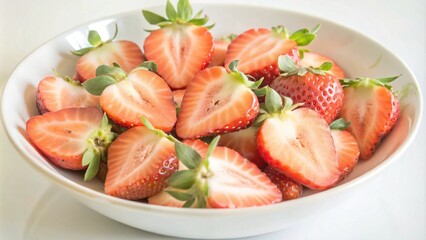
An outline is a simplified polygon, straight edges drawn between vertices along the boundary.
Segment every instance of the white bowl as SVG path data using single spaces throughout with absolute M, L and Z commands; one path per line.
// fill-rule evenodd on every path
M 143 29 L 153 29 L 143 19 L 140 9 L 106 18 L 68 31 L 49 41 L 37 49 L 22 61 L 12 74 L 4 89 L 2 99 L 2 114 L 4 126 L 10 139 L 21 154 L 35 169 L 66 190 L 79 201 L 102 214 L 125 224 L 148 231 L 166 235 L 189 238 L 231 238 L 257 235 L 285 228 L 322 213 L 353 193 L 356 189 L 365 187 L 367 181 L 397 159 L 408 148 L 420 126 L 423 106 L 420 88 L 414 76 L 406 65 L 396 56 L 374 41 L 357 32 L 335 23 L 322 19 L 295 12 L 266 8 L 226 4 L 193 5 L 195 10 L 202 9 L 216 25 L 212 31 L 217 37 L 234 33 L 239 33 L 253 27 L 269 27 L 283 25 L 293 31 L 303 27 L 313 28 L 318 22 L 322 25 L 317 38 L 309 48 L 329 56 L 338 62 L 350 77 L 366 76 L 377 77 L 403 75 L 392 84 L 397 89 L 405 89 L 407 94 L 401 100 L 401 115 L 400 120 L 391 133 L 383 142 L 371 159 L 359 163 L 351 175 L 343 182 L 334 188 L 321 192 L 306 191 L 302 198 L 273 205 L 241 209 L 185 209 L 157 206 L 139 202 L 125 200 L 109 196 L 103 193 L 103 185 L 98 181 L 84 182 L 81 174 L 57 168 L 44 158 L 29 142 L 25 130 L 25 123 L 32 116 L 38 114 L 35 102 L 35 94 L 38 81 L 51 72 L 53 68 L 62 75 L 73 75 L 76 58 L 68 51 L 86 46 L 86 37 L 89 29 L 97 29 L 103 38 L 112 37 L 115 21 L 120 29 L 117 39 L 127 39 L 135 41 L 141 46 L 147 34 Z M 164 6 L 149 9 L 164 14 Z

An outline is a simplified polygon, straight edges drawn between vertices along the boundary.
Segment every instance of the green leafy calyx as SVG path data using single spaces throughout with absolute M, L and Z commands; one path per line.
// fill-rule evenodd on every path
M 340 118 L 338 119 L 337 119 L 331 123 L 330 124 L 330 129 L 335 130 L 345 130 L 350 124 L 350 122 L 345 121 L 344 118 Z
M 114 64 L 114 66 L 103 65 L 99 66 L 96 70 L 96 77 L 89 79 L 82 83 L 83 87 L 85 87 L 88 92 L 92 94 L 97 96 L 101 95 L 105 88 L 106 88 L 111 85 L 123 80 L 127 78 L 127 73 L 123 70 L 116 64 Z
M 388 77 L 380 78 L 376 78 L 360 77 L 353 79 L 340 79 L 340 83 L 341 83 L 343 87 L 358 87 L 362 86 L 365 87 L 369 87 L 378 86 L 385 87 L 391 91 L 393 91 L 392 86 L 389 84 L 399 77 L 401 76 L 399 75 L 397 76 Z
M 98 32 L 94 30 L 90 30 L 88 34 L 88 38 L 87 39 L 89 43 L 92 46 L 73 51 L 71 51 L 71 53 L 78 56 L 82 56 L 86 54 L 94 49 L 101 47 L 101 46 L 114 40 L 118 33 L 118 28 L 116 23 L 115 25 L 115 30 L 114 34 L 112 38 L 107 40 L 108 41 L 102 41 L 102 40 Z
M 112 126 L 109 122 L 108 117 L 104 114 L 101 125 L 98 129 L 92 132 L 87 140 L 87 147 L 83 155 L 82 161 L 82 165 L 87 167 L 84 177 L 84 181 L 88 181 L 94 178 L 98 172 L 100 161 L 106 161 L 107 157 L 107 151 L 110 145 L 117 136 L 117 134 L 111 131 Z
M 308 72 L 319 75 L 325 75 L 328 71 L 332 69 L 333 65 L 333 63 L 329 62 L 324 62 L 321 66 L 317 67 L 308 67 L 298 66 L 294 60 L 292 59 L 287 55 L 281 55 L 278 59 L 278 66 L 280 70 L 281 76 L 290 76 L 294 75 L 303 76 Z
M 165 27 L 170 25 L 174 23 L 183 24 L 191 24 L 199 26 L 204 26 L 208 22 L 209 18 L 205 15 L 203 16 L 202 10 L 197 13 L 193 16 L 193 10 L 188 0 L 179 0 L 176 9 L 172 3 L 168 0 L 166 6 L 165 13 L 166 11 L 166 18 L 153 12 L 146 10 L 141 10 L 144 17 L 150 24 L 159 26 L 160 27 Z M 206 27 L 210 28 L 214 26 L 213 25 Z
M 216 136 L 210 143 L 207 151 L 206 156 L 202 157 L 198 152 L 189 146 L 178 141 L 175 142 L 175 148 L 178 159 L 189 169 L 176 172 L 168 178 L 167 182 L 174 190 L 165 191 L 175 198 L 181 201 L 184 201 L 184 207 L 192 207 L 195 203 L 197 208 L 206 208 L 206 201 L 208 194 L 208 179 L 215 174 L 211 172 L 209 168 L 209 158 L 213 153 L 219 141 L 220 136 Z
M 272 27 L 272 31 L 275 35 L 283 38 L 288 39 L 294 40 L 297 44 L 299 46 L 305 46 L 309 44 L 316 38 L 316 34 L 320 27 L 320 24 L 318 24 L 311 30 L 305 28 L 301 29 L 300 29 L 293 33 L 290 33 L 289 30 L 285 27 L 281 25 L 274 27 Z
M 240 60 L 233 60 L 228 66 L 231 71 L 230 74 L 233 78 L 235 80 L 243 84 L 253 90 L 258 89 L 258 88 L 261 84 L 263 80 L 263 78 L 260 79 L 256 81 L 252 81 L 248 79 L 250 78 L 242 72 L 240 72 L 237 68 L 239 61 Z

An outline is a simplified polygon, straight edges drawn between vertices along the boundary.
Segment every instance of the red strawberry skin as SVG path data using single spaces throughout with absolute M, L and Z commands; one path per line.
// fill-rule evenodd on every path
M 336 150 L 338 164 L 338 168 L 341 173 L 340 179 L 342 180 L 348 176 L 352 171 L 356 164 L 357 164 L 360 153 L 358 145 L 355 138 L 352 135 L 352 134 L 345 130 L 331 130 L 331 132 Z
M 286 117 L 274 117 L 266 119 L 260 128 L 258 134 L 257 141 L 259 152 L 263 158 L 267 163 L 287 176 L 309 188 L 313 189 L 322 190 L 329 188 L 335 184 L 339 177 L 340 173 L 337 168 L 336 152 L 328 124 L 325 121 L 317 112 L 307 108 L 299 108 L 286 114 Z
M 76 65 L 76 74 L 78 79 L 82 82 L 92 78 L 96 77 L 96 70 L 98 66 L 102 65 L 106 65 L 111 66 L 116 62 L 124 71 L 128 72 L 130 71 L 142 63 L 144 59 L 141 48 L 136 43 L 129 41 L 123 40 L 119 40 L 121 41 L 108 42 L 97 48 L 90 51 L 79 58 Z
M 290 178 L 289 178 L 272 167 L 268 166 L 262 171 L 270 178 L 273 183 L 277 185 L 281 192 L 283 201 L 294 199 L 301 197 L 303 192 L 303 187 L 300 183 L 296 182 Z
M 304 106 L 314 110 L 321 114 L 328 123 L 331 123 L 337 116 L 343 103 L 344 93 L 341 85 L 338 79 L 334 76 L 329 74 L 321 75 L 308 72 L 302 76 L 295 75 L 287 76 L 281 76 L 274 80 L 270 86 L 281 95 L 289 97 L 296 103 L 304 103 Z
M 36 98 L 37 109 L 38 108 L 41 114 L 52 111 L 57 111 L 66 108 L 74 108 L 96 106 L 99 104 L 99 97 L 92 95 L 85 90 L 82 86 L 76 83 L 72 80 L 67 81 L 63 78 L 52 76 L 47 76 L 39 82 L 37 89 Z
M 234 150 L 224 147 L 217 147 L 209 159 L 209 169 L 214 173 L 212 177 L 208 179 L 208 185 L 209 191 L 207 200 L 210 207 L 215 208 L 240 208 L 267 205 L 281 202 L 282 198 L 281 193 L 275 184 L 253 163 L 244 158 Z
M 281 55 L 287 55 L 294 59 L 297 63 L 299 59 L 297 48 L 297 44 L 295 41 L 279 36 L 269 29 L 263 28 L 256 29 L 250 29 L 236 37 L 228 47 L 228 49 L 225 60 L 225 68 L 234 60 L 240 60 L 239 65 L 239 70 L 244 73 L 252 76 L 256 79 L 264 78 L 263 85 L 269 85 L 280 73 L 278 66 L 278 57 Z
M 239 130 L 248 126 L 256 116 L 259 110 L 259 103 L 256 96 L 251 89 L 246 86 L 235 81 L 231 75 L 222 67 L 212 67 L 200 71 L 189 84 L 182 101 L 182 104 L 176 125 L 176 132 L 179 137 L 184 139 L 195 138 Z
M 99 128 L 102 122 L 103 112 L 96 107 L 88 107 L 86 108 L 69 108 L 53 112 L 48 112 L 42 115 L 34 116 L 27 121 L 26 128 L 29 140 L 54 164 L 62 168 L 74 170 L 81 170 L 86 168 L 82 166 L 82 157 L 84 152 L 88 146 L 87 139 L 92 132 Z
M 158 64 L 158 74 L 163 77 L 169 86 L 173 89 L 178 89 L 185 88 L 195 75 L 199 71 L 207 67 L 211 61 L 213 54 L 213 37 L 206 27 L 184 24 L 172 24 L 172 25 L 153 31 L 149 34 L 144 43 L 144 50 L 146 58 Z
M 102 93 L 100 99 L 100 104 L 102 108 L 113 121 L 123 127 L 131 127 L 143 125 L 140 117 L 143 116 L 157 128 L 166 132 L 170 132 L 176 121 L 176 111 L 172 93 L 170 89 L 163 79 L 156 74 L 145 69 L 139 68 L 129 73 L 126 79 L 107 87 Z
M 333 66 L 328 72 L 333 75 L 337 77 L 338 79 L 345 78 L 346 78 L 346 76 L 342 68 L 332 59 L 331 58 L 319 53 L 313 52 L 306 52 L 302 55 L 304 55 L 304 57 L 300 59 L 300 65 L 306 67 L 312 67 L 316 68 L 321 66 L 324 62 L 330 62 L 334 65 Z
M 393 93 L 385 87 L 373 85 L 374 86 L 360 85 L 359 86 L 347 87 L 344 88 L 345 97 L 339 116 L 344 118 L 351 123 L 347 129 L 355 138 L 358 144 L 360 151 L 360 159 L 365 160 L 370 158 L 383 137 L 391 130 L 399 117 L 400 111 L 399 101 Z
M 161 191 L 166 185 L 166 180 L 178 167 L 178 162 L 174 150 L 174 144 L 169 140 L 142 126 L 138 126 L 130 129 L 120 135 L 110 146 L 108 150 L 108 170 L 105 183 L 105 193 L 118 197 L 131 200 L 142 199 L 153 195 Z

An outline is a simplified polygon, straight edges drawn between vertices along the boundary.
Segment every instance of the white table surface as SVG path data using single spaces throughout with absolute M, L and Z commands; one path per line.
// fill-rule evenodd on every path
M 422 239 L 426 239 L 426 130 L 423 126 L 412 145 L 400 160 L 396 161 L 377 176 L 371 179 L 372 189 L 363 191 L 322 215 L 300 225 L 272 233 L 246 239 Z M 4 129 L 0 126 L 0 239 L 104 239 L 170 239 L 172 238 L 141 231 L 114 221 L 89 209 L 70 197 L 65 192 L 32 169 L 15 150 L 7 138 Z M 416 75 L 423 90 L 426 90 L 426 2 L 422 0 L 347 0 L 343 1 L 327 0 L 317 1 L 313 0 L 247 1 L 239 0 L 250 4 L 273 5 L 279 8 L 293 9 L 333 20 L 362 32 L 379 41 L 403 59 Z M 110 0 L 76 0 L 72 1 L 58 0 L 31 1 L 19 0 L 0 0 L 0 85 L 2 89 L 13 69 L 29 53 L 47 40 L 73 27 L 105 16 L 154 4 L 157 1 L 127 0 L 116 1 Z

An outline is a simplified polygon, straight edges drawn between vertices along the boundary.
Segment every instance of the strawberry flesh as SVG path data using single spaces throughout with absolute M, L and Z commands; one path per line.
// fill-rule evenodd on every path
M 88 146 L 87 140 L 92 132 L 99 128 L 102 122 L 103 112 L 96 107 L 88 107 L 86 108 L 69 108 L 32 117 L 27 121 L 26 128 L 29 140 L 54 164 L 65 169 L 79 170 L 86 169 L 82 165 L 82 157 L 84 152 Z
M 126 79 L 105 88 L 100 98 L 100 104 L 102 108 L 114 122 L 124 127 L 142 126 L 141 116 L 143 116 L 157 128 L 167 132 L 172 129 L 176 121 L 176 111 L 172 93 L 170 89 L 163 79 L 154 73 L 144 69 L 140 68 L 132 71 L 127 75 Z
M 331 130 L 331 132 L 336 150 L 338 164 L 338 168 L 341 173 L 340 180 L 342 180 L 348 176 L 352 171 L 356 164 L 357 164 L 360 152 L 358 145 L 355 139 L 352 134 L 345 130 Z
M 307 108 L 299 108 L 292 111 L 287 111 L 284 116 L 277 116 L 266 119 L 259 130 L 257 141 L 260 154 L 267 163 L 289 177 L 309 188 L 321 190 L 331 187 L 338 179 L 340 174 L 337 163 L 336 157 L 336 153 L 329 127 L 325 120 L 316 112 Z
M 176 132 L 178 136 L 184 139 L 191 138 L 197 138 L 242 129 L 249 125 L 256 116 L 259 109 L 259 103 L 256 96 L 251 89 L 235 80 L 223 67 L 212 67 L 200 71 L 189 84 L 182 101 L 182 104 L 176 125 Z
M 351 123 L 347 129 L 355 138 L 358 144 L 360 151 L 360 159 L 366 160 L 371 157 L 382 138 L 387 134 L 397 121 L 400 111 L 399 102 L 393 93 L 387 88 L 382 86 L 363 84 L 358 84 L 360 85 L 344 88 L 344 92 L 345 96 L 341 110 L 339 115 Z
M 213 208 L 239 208 L 266 205 L 276 203 L 281 201 L 282 197 L 281 193 L 277 187 L 257 166 L 241 156 L 240 154 L 233 150 L 225 147 L 217 147 L 209 159 L 209 165 L 210 171 L 214 174 L 208 180 L 208 187 L 209 191 L 207 200 L 209 205 Z
M 158 74 L 163 77 L 169 86 L 173 89 L 178 89 L 185 88 L 195 75 L 199 71 L 208 66 L 212 58 L 213 52 L 213 38 L 207 28 L 199 26 L 175 23 L 171 25 L 151 32 L 144 42 L 144 50 L 146 58 L 153 61 L 158 64 Z
M 121 198 L 133 200 L 149 197 L 161 191 L 166 185 L 166 180 L 178 167 L 178 161 L 175 154 L 173 142 L 164 137 L 160 136 L 153 131 L 141 126 L 130 128 L 130 129 L 120 135 L 110 146 L 108 152 L 108 170 L 105 183 L 105 192 L 110 195 L 116 196 Z
M 67 108 L 74 108 L 96 106 L 99 104 L 99 97 L 92 95 L 85 90 L 80 84 L 75 81 L 70 79 L 66 79 L 59 77 L 51 76 L 47 76 L 40 81 L 37 88 L 36 99 L 37 108 L 41 114 L 52 111 L 56 111 Z
M 277 64 L 279 55 L 288 55 L 298 61 L 299 56 L 297 50 L 297 43 L 293 40 L 287 39 L 276 34 L 272 30 L 263 28 L 251 29 L 241 34 L 234 39 L 229 46 L 228 49 L 225 60 L 225 68 L 234 60 L 240 60 L 239 66 L 239 70 L 244 73 L 252 76 L 256 79 L 264 78 L 263 85 L 267 85 L 280 74 Z
M 267 165 L 260 155 L 257 148 L 257 140 L 256 142 L 257 137 L 258 127 L 254 126 L 248 127 L 248 128 L 233 132 L 226 133 L 221 136 L 219 143 L 220 146 L 225 146 L 234 150 L 240 153 L 244 157 L 257 165 L 261 170 Z
M 132 70 L 143 62 L 144 58 L 142 52 L 140 48 L 136 43 L 129 41 L 121 40 L 117 41 L 105 43 L 101 46 L 85 54 L 78 59 L 76 67 L 77 73 L 77 78 L 82 82 L 95 77 L 97 67 L 101 65 L 105 65 L 112 66 L 114 62 L 119 65 L 124 71 L 128 72 Z

